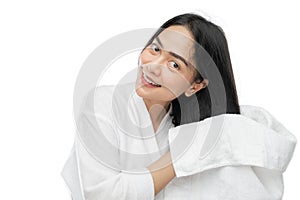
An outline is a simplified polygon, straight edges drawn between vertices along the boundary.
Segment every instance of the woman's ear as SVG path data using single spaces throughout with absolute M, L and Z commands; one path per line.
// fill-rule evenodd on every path
M 192 86 L 188 88 L 185 92 L 185 96 L 189 97 L 195 93 L 206 87 L 207 87 L 207 86 L 209 82 L 207 79 L 202 80 L 201 82 L 195 81 L 192 85 Z

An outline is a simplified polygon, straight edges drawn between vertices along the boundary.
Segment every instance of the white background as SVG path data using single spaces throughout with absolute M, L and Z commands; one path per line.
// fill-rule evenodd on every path
M 1 122 L 0 131 L 0 199 L 52 199 L 70 199 L 69 193 L 60 173 L 72 147 L 75 128 L 72 110 L 74 84 L 82 63 L 93 50 L 104 41 L 120 33 L 139 28 L 157 27 L 173 16 L 187 12 L 198 12 L 223 28 L 228 40 L 238 92 L 240 104 L 250 104 L 264 107 L 280 121 L 299 139 L 299 116 L 300 111 L 299 82 L 299 63 L 300 30 L 299 25 L 300 13 L 296 1 L 215 1 L 161 1 L 141 1 L 137 2 L 123 1 L 65 1 L 15 1 L 0 2 L 0 118 Z M 285 192 L 283 200 L 300 199 L 299 189 L 300 167 L 299 147 L 297 146 L 292 161 L 284 174 Z

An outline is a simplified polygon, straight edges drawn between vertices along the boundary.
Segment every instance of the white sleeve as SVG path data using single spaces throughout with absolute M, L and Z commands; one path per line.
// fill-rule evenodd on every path
M 283 133 L 277 132 L 267 127 L 239 115 L 221 115 L 199 122 L 186 124 L 169 130 L 169 141 L 171 157 L 176 175 L 178 177 L 193 175 L 205 171 L 219 169 L 229 173 L 228 178 L 224 180 L 224 187 L 230 187 L 232 191 L 225 194 L 223 199 L 242 199 L 248 200 L 259 199 L 281 199 L 283 192 L 283 183 L 282 174 L 286 169 L 292 157 L 296 143 L 295 137 L 287 132 Z M 251 191 L 256 193 L 251 196 Z M 237 195 L 231 198 L 233 194 Z M 229 171 L 225 170 L 232 169 Z
M 223 187 L 218 192 L 217 196 L 221 197 L 221 199 L 230 200 L 281 200 L 283 195 L 283 189 L 284 189 L 282 173 L 276 170 L 272 170 L 264 168 L 247 166 L 226 166 L 224 167 L 218 168 L 218 172 L 219 176 L 218 179 L 220 187 Z
M 99 200 L 103 199 L 120 200 L 127 199 L 138 200 L 142 199 L 149 200 L 154 200 L 154 187 L 152 177 L 149 171 L 147 173 L 137 174 L 120 171 L 120 173 L 101 164 L 92 157 L 84 148 L 81 144 L 77 141 L 66 163 L 62 172 L 62 175 L 70 191 L 73 200 Z M 141 170 L 145 172 L 147 168 Z
M 169 138 L 169 143 L 171 156 L 175 172 L 177 177 L 192 175 L 210 169 L 226 166 L 235 166 L 246 165 L 260 167 L 268 169 L 277 170 L 281 172 L 285 171 L 292 157 L 297 142 L 295 138 L 292 134 L 285 133 L 284 135 L 246 118 L 239 115 L 220 115 L 202 121 L 183 125 L 170 129 L 168 134 Z
M 95 115 L 89 107 L 85 107 L 81 114 L 79 116 L 79 120 L 77 124 L 77 132 L 80 133 L 76 135 L 74 147 L 70 156 L 63 170 L 62 174 L 71 192 L 72 198 L 75 200 L 108 200 L 106 199 L 115 200 L 139 200 L 141 199 L 150 200 L 154 199 L 154 184 L 151 174 L 147 168 L 139 169 L 140 173 L 134 172 L 123 171 L 119 164 L 118 138 L 117 134 L 109 117 L 109 113 L 99 112 L 99 104 Z
M 123 171 L 117 171 L 106 166 L 100 163 L 91 156 L 77 139 L 76 148 L 76 157 L 78 160 L 78 166 L 81 179 L 81 185 L 84 196 L 86 200 L 97 200 L 104 199 L 119 200 L 128 199 L 137 200 L 141 199 L 150 200 L 154 199 L 154 187 L 152 177 L 149 171 L 146 173 L 136 174 L 138 173 L 130 173 Z M 147 171 L 147 168 L 141 170 Z

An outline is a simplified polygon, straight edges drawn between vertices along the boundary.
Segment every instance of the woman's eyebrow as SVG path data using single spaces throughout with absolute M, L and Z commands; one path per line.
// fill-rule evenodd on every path
M 162 45 L 161 41 L 158 36 L 155 38 L 155 39 L 162 48 L 163 48 L 163 43 Z
M 187 66 L 188 66 L 188 62 L 181 56 L 177 54 L 172 52 L 168 52 L 169 54 L 176 58 L 180 60 Z M 158 38 L 160 37 L 156 37 L 155 39 L 162 48 L 163 48 L 163 45 L 160 39 Z
M 188 66 L 187 62 L 184 58 L 177 54 L 172 52 L 168 52 L 169 54 L 176 58 L 180 60 L 187 66 Z

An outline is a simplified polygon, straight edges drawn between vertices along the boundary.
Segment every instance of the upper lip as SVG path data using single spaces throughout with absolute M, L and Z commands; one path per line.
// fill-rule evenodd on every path
M 152 78 L 148 76 L 143 72 L 143 75 L 144 73 L 146 77 L 151 81 L 157 84 L 160 84 L 158 83 L 152 79 Z

